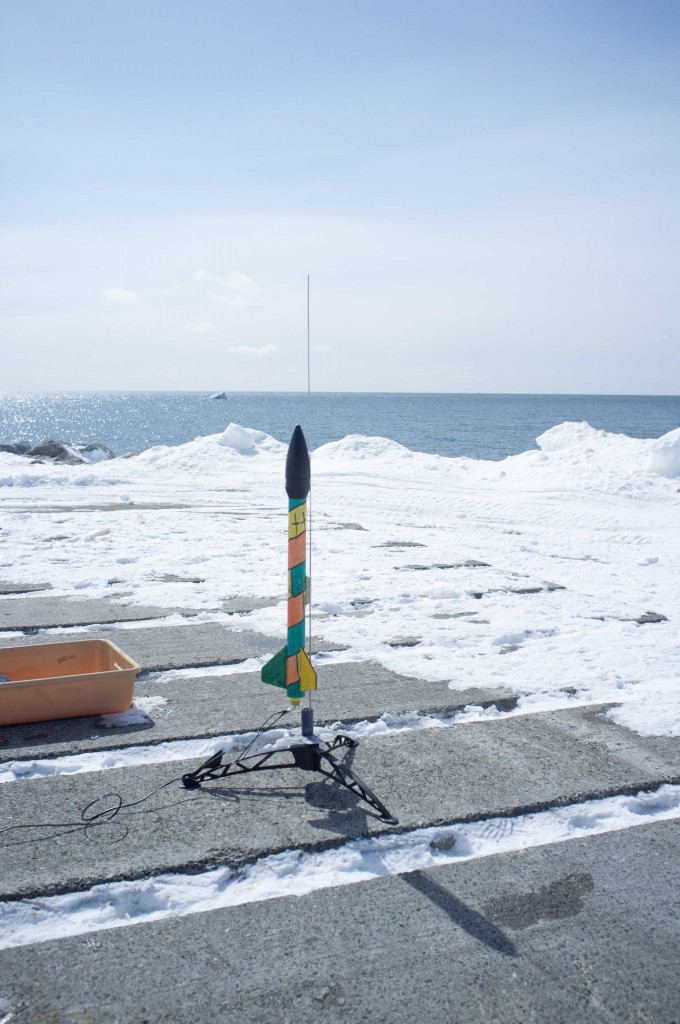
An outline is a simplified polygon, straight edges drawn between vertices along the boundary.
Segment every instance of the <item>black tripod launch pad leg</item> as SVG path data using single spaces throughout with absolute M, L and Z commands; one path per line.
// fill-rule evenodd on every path
M 340 784 L 376 810 L 381 820 L 387 824 L 396 825 L 398 821 L 380 800 L 351 768 L 333 755 L 332 751 L 344 746 L 354 748 L 358 745 L 357 741 L 340 733 L 329 745 L 318 742 L 294 742 L 287 748 L 254 754 L 229 762 L 222 762 L 222 751 L 214 755 L 193 772 L 187 773 L 182 777 L 182 783 L 187 789 L 199 788 L 203 782 L 221 779 L 229 775 L 247 774 L 252 772 L 295 768 L 320 774 Z M 292 755 L 292 760 L 279 760 L 281 755 Z

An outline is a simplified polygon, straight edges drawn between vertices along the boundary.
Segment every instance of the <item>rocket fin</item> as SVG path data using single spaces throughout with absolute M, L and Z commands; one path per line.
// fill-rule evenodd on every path
M 287 677 L 286 666 L 288 654 L 287 647 L 285 646 L 270 659 L 261 669 L 261 678 L 262 682 L 278 687 L 287 688 Z
M 317 685 L 317 677 L 314 669 L 304 648 L 298 652 L 297 658 L 298 662 L 299 682 L 301 691 L 308 691 L 316 689 Z

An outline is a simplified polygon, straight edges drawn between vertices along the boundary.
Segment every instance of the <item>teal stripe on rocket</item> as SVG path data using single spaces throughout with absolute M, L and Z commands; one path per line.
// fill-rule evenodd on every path
M 289 656 L 296 653 L 304 646 L 305 640 L 305 624 L 304 619 L 299 623 L 290 627 L 287 634 L 287 647 Z
M 290 585 L 289 596 L 292 597 L 297 596 L 305 590 L 306 582 L 306 562 L 292 568 L 289 572 L 289 587 Z

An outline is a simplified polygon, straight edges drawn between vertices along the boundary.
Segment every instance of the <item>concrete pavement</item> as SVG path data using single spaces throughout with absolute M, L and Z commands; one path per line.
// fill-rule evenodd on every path
M 352 766 L 399 820 L 400 829 L 525 812 L 680 781 L 680 745 L 672 738 L 642 738 L 612 723 L 589 708 L 538 715 L 529 715 L 367 739 L 348 753 Z M 100 882 L 225 863 L 234 866 L 289 848 L 324 849 L 341 841 L 388 830 L 375 814 L 348 791 L 296 768 L 209 782 L 197 793 L 176 785 L 131 814 L 122 813 L 108 840 L 105 834 L 96 843 L 77 830 L 52 841 L 41 835 L 17 836 L 0 853 L 0 899 L 82 889 Z M 186 760 L 8 783 L 0 787 L 0 821 L 21 824 L 79 821 L 81 809 L 99 795 L 118 792 L 125 803 L 138 800 L 165 782 L 197 767 L 205 757 Z M 118 824 L 124 822 L 130 836 L 119 842 Z
M 676 1024 L 680 1019 L 680 910 L 677 881 L 678 822 L 669 822 L 331 889 L 71 938 L 0 952 L 0 1008 L 14 1024 L 190 1024 L 224 1015 L 247 1024 L 266 1020 L 294 1024 L 414 1021 L 429 1024 Z
M 328 1021 L 515 1022 L 680 1024 L 678 897 L 677 871 L 680 824 L 670 821 L 333 889 L 0 951 L 0 1020 L 1 1024 L 192 1023 L 227 1013 L 242 1021 Z M 643 738 L 607 720 L 604 707 L 577 708 L 373 737 L 349 754 L 355 769 L 401 821 L 397 829 L 507 815 L 680 781 L 680 745 L 677 738 Z M 9 833 L 0 852 L 0 890 L 8 900 L 84 889 L 104 880 L 142 878 L 164 871 L 193 872 L 218 863 L 237 866 L 285 848 L 322 849 L 389 830 L 356 797 L 332 783 L 296 770 L 212 782 L 199 792 L 170 787 L 117 822 L 89 836 Z M 145 727 L 107 731 L 96 718 L 0 729 L 0 770 L 10 761 L 162 744 L 168 741 L 253 730 L 284 696 L 259 682 L 255 673 L 162 680 L 140 679 L 135 697 L 161 696 L 165 701 Z M 247 616 L 237 614 L 225 624 L 186 621 L 176 628 L 137 626 L 135 620 L 167 617 L 169 609 L 127 609 L 104 602 L 70 602 L 40 592 L 3 597 L 1 629 L 131 622 L 129 629 L 101 631 L 149 670 L 235 663 L 277 649 L 281 641 L 246 630 Z M 458 691 L 396 675 L 371 662 L 322 666 L 317 721 L 413 711 L 442 714 L 464 703 L 494 703 L 507 711 L 515 697 L 502 689 Z M 78 819 L 81 809 L 97 795 L 114 792 L 131 801 L 199 763 L 191 759 L 1 784 L 0 825 Z M 50 634 L 2 640 L 0 644 L 52 642 Z M 232 611 L 248 612 L 246 595 Z

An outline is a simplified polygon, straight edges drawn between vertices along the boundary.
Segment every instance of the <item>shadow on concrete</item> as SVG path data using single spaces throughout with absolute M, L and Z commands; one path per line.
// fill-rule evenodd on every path
M 154 728 L 155 722 L 148 714 L 146 721 L 120 726 L 102 726 L 101 715 L 53 720 L 40 723 L 30 723 L 3 727 L 0 745 L 0 757 L 6 751 L 17 752 L 26 747 L 35 748 L 37 743 L 45 746 L 65 744 L 91 739 L 94 734 L 113 738 L 124 735 L 147 731 Z M 49 757 L 49 750 L 45 750 L 44 754 Z
M 309 824 L 313 827 L 332 832 L 352 838 L 369 834 L 370 830 L 369 824 L 370 820 L 381 821 L 380 815 L 357 794 L 345 787 L 337 780 L 316 775 L 317 781 L 305 785 L 305 802 L 326 812 L 326 817 L 318 819 L 310 819 Z M 348 768 L 352 768 L 358 747 L 347 747 L 340 756 L 337 750 L 333 752 L 336 759 Z M 330 764 L 325 766 L 330 770 Z
M 518 954 L 515 945 L 502 930 L 476 911 L 457 898 L 447 889 L 421 870 L 400 875 L 401 879 L 427 898 L 446 914 L 458 926 L 462 928 L 474 938 L 500 953 L 515 958 Z
M 325 812 L 324 817 L 307 819 L 310 826 L 324 832 L 333 832 L 349 839 L 371 834 L 370 820 L 380 821 L 380 815 L 364 802 L 359 795 L 346 788 L 337 781 L 317 772 L 307 771 L 290 762 L 282 763 L 273 762 L 261 769 L 252 769 L 248 771 L 235 771 L 219 780 L 212 780 L 201 785 L 202 792 L 222 800 L 228 799 L 228 793 L 236 802 L 253 800 L 255 807 L 259 799 L 298 800 L 308 806 Z M 288 785 L 259 785 L 254 781 L 261 773 L 270 774 L 277 771 L 287 773 Z M 340 759 L 347 766 L 351 765 L 356 750 L 347 747 Z M 305 784 L 304 779 L 311 776 L 314 780 Z
M 306 803 L 325 812 L 325 817 L 309 819 L 309 825 L 320 830 L 333 832 L 340 835 L 352 838 L 370 834 L 369 819 L 380 820 L 379 815 L 365 804 L 358 796 L 334 781 L 328 779 L 309 783 L 305 788 L 304 798 Z
M 230 812 L 234 813 L 241 806 L 254 808 L 266 806 L 267 801 L 297 801 L 303 807 L 317 808 L 325 812 L 323 817 L 309 818 L 307 824 L 323 832 L 331 832 L 349 838 L 355 838 L 371 834 L 369 819 L 380 820 L 378 815 L 360 801 L 359 797 L 330 780 L 315 781 L 302 788 L 301 781 L 289 786 L 262 786 L 243 784 L 243 775 L 235 785 L 235 775 L 219 781 L 201 785 L 201 793 L 225 803 L 231 803 Z

